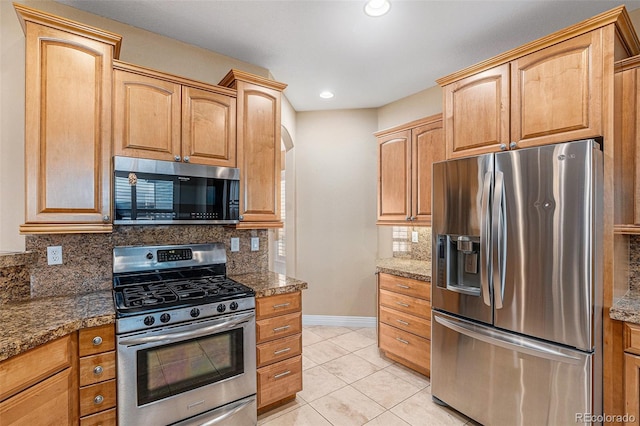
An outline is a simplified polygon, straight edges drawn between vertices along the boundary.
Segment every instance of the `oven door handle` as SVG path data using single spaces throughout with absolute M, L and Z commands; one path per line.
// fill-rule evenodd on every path
M 168 332 L 155 335 L 124 337 L 119 340 L 119 345 L 130 346 L 150 343 L 154 343 L 178 339 L 186 339 L 204 336 L 221 329 L 226 329 L 235 327 L 255 317 L 255 312 L 249 312 L 251 313 L 239 314 L 231 320 L 227 319 L 218 320 L 213 324 L 203 327 L 198 327 L 192 325 L 193 329 L 187 331 L 175 332 Z

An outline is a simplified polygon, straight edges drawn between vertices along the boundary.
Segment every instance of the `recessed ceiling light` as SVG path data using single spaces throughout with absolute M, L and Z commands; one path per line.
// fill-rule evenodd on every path
M 364 9 L 366 14 L 370 16 L 375 17 L 381 16 L 387 13 L 390 9 L 390 2 L 387 0 L 369 0 L 366 4 Z
M 334 95 L 332 92 L 328 91 L 322 91 L 319 96 L 324 99 L 329 99 L 334 97 Z

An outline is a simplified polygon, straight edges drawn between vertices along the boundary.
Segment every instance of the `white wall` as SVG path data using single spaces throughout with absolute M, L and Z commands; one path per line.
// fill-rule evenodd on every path
M 374 109 L 298 112 L 296 135 L 296 178 L 298 206 L 296 221 L 297 241 L 297 278 L 308 281 L 310 288 L 303 293 L 303 313 L 307 315 L 375 316 L 375 267 L 377 236 L 375 222 L 376 200 L 376 142 L 373 134 L 377 129 L 377 113 Z

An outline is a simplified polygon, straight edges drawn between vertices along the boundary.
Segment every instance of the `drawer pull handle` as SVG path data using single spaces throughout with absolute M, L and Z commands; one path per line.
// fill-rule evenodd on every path
M 288 348 L 284 348 L 279 350 L 274 351 L 274 355 L 279 355 L 290 351 L 291 349 L 289 346 Z
M 95 347 L 96 346 L 101 345 L 103 341 L 102 337 L 98 336 L 97 336 L 92 339 L 92 342 Z
M 407 326 L 409 326 L 409 323 L 405 321 L 398 319 L 396 321 L 401 324 Z
M 281 373 L 274 375 L 274 379 L 278 379 L 286 376 L 292 373 L 290 372 L 292 371 L 288 370 Z
M 104 399 L 105 398 L 101 395 L 97 395 L 94 399 L 94 404 L 98 405 L 102 403 L 103 403 Z
M 93 369 L 94 376 L 95 375 L 97 376 L 102 374 L 103 372 L 103 367 L 99 365 Z
M 409 343 L 409 342 L 405 340 L 398 337 L 397 336 L 396 340 L 404 344 L 408 345 Z
M 409 304 L 408 304 L 401 302 L 397 302 L 396 301 L 397 305 L 407 308 L 409 307 Z
M 285 303 L 273 305 L 273 309 L 285 308 L 289 306 L 290 304 L 290 302 L 286 302 L 288 303 Z
M 400 284 L 396 284 L 397 286 L 397 287 L 405 289 L 409 289 L 412 287 Z
M 291 326 L 289 325 L 287 325 L 285 326 L 273 328 L 273 331 L 276 332 L 284 331 L 290 328 Z

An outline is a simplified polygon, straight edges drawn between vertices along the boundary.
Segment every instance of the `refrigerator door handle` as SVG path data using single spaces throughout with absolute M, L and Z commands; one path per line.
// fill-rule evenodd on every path
M 450 320 L 437 315 L 433 317 L 439 324 L 456 332 L 477 340 L 512 351 L 559 362 L 577 365 L 581 364 L 582 360 L 578 357 L 563 353 L 546 346 L 542 344 L 538 344 L 530 339 L 524 339 L 519 337 L 497 332 L 487 327 L 471 326 L 465 323 Z
M 489 200 L 492 181 L 492 172 L 486 172 L 484 178 L 482 194 L 480 237 L 481 246 L 480 257 L 481 288 L 484 302 L 487 306 L 491 306 L 491 300 L 489 288 L 490 252 L 490 222 L 489 218 L 490 212 L 490 205 Z
M 503 306 L 503 298 L 505 274 L 506 219 L 504 203 L 504 176 L 502 172 L 496 170 L 495 175 L 494 200 L 492 208 L 492 230 L 491 243 L 493 247 L 492 260 L 492 279 L 495 303 L 495 308 L 500 310 Z

